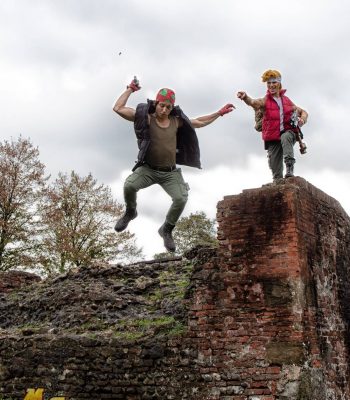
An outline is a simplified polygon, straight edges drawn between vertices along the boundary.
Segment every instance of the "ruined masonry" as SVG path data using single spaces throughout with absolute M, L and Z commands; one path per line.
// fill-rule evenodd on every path
M 0 278 L 0 393 L 4 399 L 23 399 L 28 388 L 45 388 L 45 400 L 59 395 L 69 400 L 88 399 L 115 399 L 138 400 L 156 399 L 233 400 L 350 400 L 350 300 L 350 219 L 338 202 L 303 179 L 296 177 L 224 198 L 218 204 L 217 213 L 219 248 L 195 248 L 183 258 L 156 260 L 126 266 L 92 265 L 38 283 L 35 275 L 16 273 L 3 273 Z

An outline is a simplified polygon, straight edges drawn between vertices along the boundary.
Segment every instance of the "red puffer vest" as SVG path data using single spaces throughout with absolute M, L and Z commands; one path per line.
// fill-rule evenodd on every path
M 264 141 L 280 141 L 280 114 L 279 107 L 277 103 L 269 92 L 267 92 L 265 103 L 265 110 L 263 119 L 262 124 L 262 137 Z M 293 112 L 295 107 L 291 101 L 288 97 L 283 94 L 287 91 L 284 89 L 280 91 L 280 96 L 282 101 L 283 111 L 284 118 L 283 119 L 284 130 L 290 130 L 295 131 L 290 122 Z

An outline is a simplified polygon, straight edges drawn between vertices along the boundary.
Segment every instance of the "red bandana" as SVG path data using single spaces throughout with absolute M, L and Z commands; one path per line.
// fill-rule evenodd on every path
M 157 102 L 171 103 L 169 104 L 174 105 L 175 101 L 175 94 L 173 90 L 166 88 L 162 88 L 162 90 L 161 88 L 157 94 L 156 99 Z

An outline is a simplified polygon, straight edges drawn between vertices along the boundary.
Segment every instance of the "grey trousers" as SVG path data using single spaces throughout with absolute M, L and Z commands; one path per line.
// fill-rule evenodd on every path
M 130 176 L 128 176 L 124 184 L 124 196 L 126 208 L 136 209 L 137 205 L 137 192 L 141 189 L 148 187 L 154 184 L 159 184 L 172 199 L 172 204 L 166 216 L 166 222 L 174 226 L 182 214 L 188 199 L 188 192 L 189 188 L 187 183 L 185 183 L 180 168 L 176 168 L 174 171 L 168 172 L 157 171 L 152 169 L 146 165 L 137 168 Z M 153 207 L 157 208 L 156 203 Z
M 294 153 L 293 147 L 296 141 L 295 135 L 292 131 L 288 130 L 282 134 L 280 142 L 272 142 L 268 144 L 267 153 L 269 166 L 272 172 L 273 180 L 283 178 L 283 161 L 287 162 L 289 161 L 293 163 L 295 162 Z

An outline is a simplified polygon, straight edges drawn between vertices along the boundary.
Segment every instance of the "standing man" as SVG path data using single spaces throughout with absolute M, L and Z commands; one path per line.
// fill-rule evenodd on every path
M 124 196 L 126 207 L 126 211 L 116 224 L 115 231 L 120 232 L 126 229 L 130 221 L 137 217 L 137 206 L 136 197 L 139 190 L 158 183 L 172 199 L 172 204 L 166 216 L 164 224 L 159 228 L 158 233 L 163 239 L 165 248 L 169 251 L 174 252 L 176 248 L 172 235 L 173 230 L 187 202 L 189 188 L 182 176 L 181 169 L 175 166 L 179 164 L 200 168 L 200 151 L 197 136 L 194 128 L 200 128 L 212 123 L 219 117 L 231 112 L 235 107 L 231 104 L 227 104 L 215 113 L 190 120 L 183 112 L 179 106 L 175 106 L 175 94 L 173 90 L 166 88 L 160 89 L 156 96 L 155 102 L 147 99 L 147 103 L 141 103 L 135 109 L 126 106 L 129 96 L 140 89 L 139 83 L 135 77 L 116 101 L 113 110 L 123 118 L 134 123 L 134 128 L 137 139 L 139 150 L 137 161 L 132 173 L 126 180 L 124 184 Z
M 254 99 L 250 98 L 244 91 L 239 91 L 236 96 L 255 109 L 256 114 L 262 114 L 262 136 L 268 156 L 269 166 L 272 171 L 274 181 L 283 177 L 283 160 L 286 165 L 286 171 L 285 178 L 294 176 L 294 165 L 295 161 L 293 147 L 296 141 L 296 135 L 299 128 L 307 122 L 308 114 L 305 110 L 295 105 L 285 94 L 286 90 L 282 89 L 280 72 L 276 70 L 266 70 L 262 76 L 262 81 L 267 83 L 267 92 L 265 98 Z M 292 118 L 294 113 L 296 113 L 298 127 L 293 125 Z

